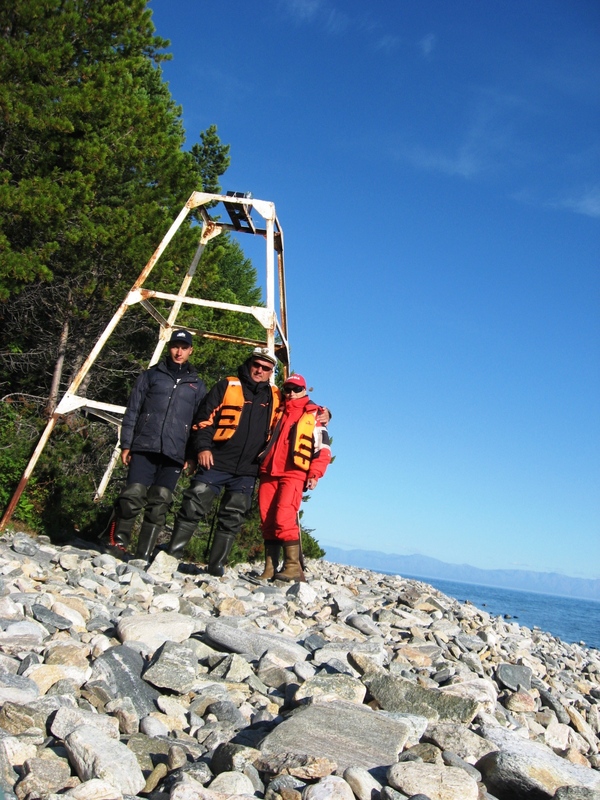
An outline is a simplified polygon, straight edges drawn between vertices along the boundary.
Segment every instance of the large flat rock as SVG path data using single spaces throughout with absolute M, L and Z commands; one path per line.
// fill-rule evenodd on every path
M 114 697 L 130 697 L 139 717 L 143 717 L 156 709 L 156 700 L 161 694 L 141 678 L 141 674 L 144 667 L 144 661 L 141 655 L 131 648 L 124 645 L 111 648 L 98 657 L 94 663 L 93 670 L 93 678 L 105 681 L 111 689 Z
M 374 673 L 363 678 L 370 692 L 382 708 L 388 711 L 407 713 L 421 715 L 432 721 L 445 721 L 465 723 L 470 723 L 475 716 L 479 708 L 479 703 L 473 699 L 442 692 L 438 689 L 427 689 L 399 676 L 387 673 Z
M 566 786 L 576 786 L 600 791 L 600 775 L 598 771 L 574 764 L 556 754 L 546 745 L 523 738 L 513 731 L 490 725 L 485 725 L 481 730 L 486 739 L 496 745 L 497 751 L 489 753 L 477 762 L 476 767 L 482 774 L 487 787 L 502 800 L 519 800 L 533 797 L 540 798 L 552 798 L 559 787 Z
M 395 764 L 408 736 L 408 726 L 382 712 L 374 711 L 367 707 L 344 701 L 335 701 L 310 706 L 294 714 L 275 728 L 263 741 L 260 747 L 262 755 L 273 755 L 285 753 L 303 754 L 328 758 L 336 762 L 338 773 L 351 766 L 359 766 L 367 769 Z
M 191 617 L 175 612 L 164 612 L 155 614 L 134 614 L 121 619 L 118 624 L 118 635 L 122 642 L 137 641 L 147 644 L 153 651 L 157 649 L 167 641 L 183 642 L 189 638 L 194 631 L 196 626 Z
M 258 658 L 268 651 L 272 652 L 280 658 L 289 666 L 298 661 L 305 661 L 310 652 L 290 638 L 283 635 L 262 631 L 257 628 L 249 626 L 236 618 L 224 618 L 209 622 L 206 627 L 205 636 L 209 643 L 231 652 L 250 654 Z

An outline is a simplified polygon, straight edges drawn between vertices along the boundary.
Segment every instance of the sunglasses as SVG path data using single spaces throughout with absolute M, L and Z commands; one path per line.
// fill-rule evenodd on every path
M 274 369 L 272 365 L 265 365 L 261 363 L 254 361 L 250 364 L 253 368 L 262 370 L 264 372 L 270 372 Z
M 286 393 L 299 393 L 303 391 L 305 391 L 304 387 L 296 385 L 289 385 L 283 387 L 283 391 Z

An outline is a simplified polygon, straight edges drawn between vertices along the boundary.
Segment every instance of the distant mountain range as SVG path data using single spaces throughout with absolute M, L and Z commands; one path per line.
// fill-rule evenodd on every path
M 556 573 L 548 573 L 520 570 L 481 569 L 465 564 L 449 564 L 436 559 L 420 555 L 402 555 L 363 550 L 348 550 L 322 545 L 326 552 L 325 559 L 329 561 L 376 571 L 417 577 L 425 579 L 429 578 L 533 592 L 592 600 L 600 600 L 600 579 L 587 579 L 572 577 Z

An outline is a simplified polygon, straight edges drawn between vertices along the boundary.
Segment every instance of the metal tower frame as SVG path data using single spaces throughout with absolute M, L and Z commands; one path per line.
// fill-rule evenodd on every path
M 93 400 L 78 394 L 79 388 L 119 322 L 131 306 L 139 304 L 160 324 L 159 339 L 148 366 L 157 363 L 176 323 L 179 312 L 184 304 L 207 307 L 252 315 L 265 329 L 266 339 L 262 341 L 216 332 L 205 331 L 186 326 L 187 330 L 199 337 L 255 346 L 265 346 L 282 364 L 284 375 L 288 374 L 290 363 L 285 286 L 283 233 L 272 202 L 253 199 L 251 195 L 231 192 L 225 195 L 193 192 L 99 338 L 58 404 L 44 430 L 10 502 L 0 522 L 0 531 L 9 522 L 39 458 L 58 420 L 69 413 L 83 409 L 117 426 L 119 434 L 125 407 Z M 261 236 L 266 239 L 266 306 L 243 306 L 187 296 L 188 290 L 207 243 L 225 231 Z M 143 284 L 192 209 L 198 209 L 202 222 L 199 244 L 177 295 L 145 288 Z M 119 457 L 120 447 L 117 443 L 94 499 L 96 503 L 102 498 Z M 173 303 L 167 318 L 161 313 L 150 302 L 154 298 Z M 220 215 L 215 219 L 208 214 L 208 205 L 224 208 L 230 222 L 221 222 Z M 264 220 L 263 224 L 253 217 L 253 212 Z M 278 315 L 276 309 L 276 288 L 277 296 Z

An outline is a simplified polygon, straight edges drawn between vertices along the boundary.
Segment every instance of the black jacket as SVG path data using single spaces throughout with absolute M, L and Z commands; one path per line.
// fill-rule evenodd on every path
M 214 424 L 192 431 L 191 444 L 196 453 L 205 450 L 212 450 L 215 469 L 236 476 L 256 476 L 258 472 L 257 456 L 265 446 L 270 425 L 272 401 L 272 391 L 268 381 L 257 383 L 250 379 L 247 361 L 238 368 L 238 373 L 242 386 L 245 401 L 237 429 L 231 438 L 223 442 L 214 442 L 213 438 L 219 419 L 218 412 L 213 419 Z M 218 382 L 207 394 L 194 420 L 194 424 L 210 420 L 213 413 L 221 404 L 229 382 L 225 379 Z
M 206 393 L 206 386 L 188 362 L 178 367 L 168 358 L 145 371 L 138 377 L 131 394 L 123 420 L 121 435 L 121 448 L 137 452 L 160 453 L 182 465 L 186 460 L 186 448 L 192 421 Z

